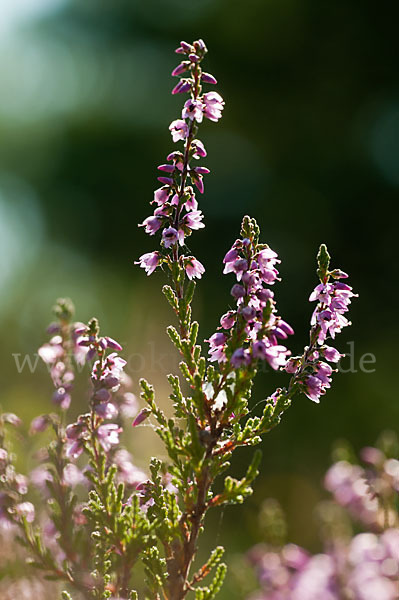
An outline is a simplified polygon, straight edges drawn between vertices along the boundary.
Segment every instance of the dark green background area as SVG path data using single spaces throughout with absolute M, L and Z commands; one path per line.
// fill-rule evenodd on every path
M 1 403 L 28 418 L 49 408 L 51 387 L 43 367 L 18 373 L 13 353 L 34 353 L 43 340 L 53 300 L 62 294 L 74 297 L 81 321 L 96 313 L 107 333 L 123 342 L 136 389 L 138 377 L 144 375 L 158 384 L 160 401 L 166 404 L 168 391 L 156 365 L 166 373 L 175 363 L 163 332 L 170 316 L 159 291 L 165 277 L 160 272 L 149 278 L 133 262 L 142 253 L 156 249 L 158 242 L 136 227 L 150 212 L 149 202 L 156 186 L 156 168 L 173 146 L 167 125 L 179 115 L 183 98 L 169 95 L 174 83 L 169 75 L 179 58 L 173 52 L 180 39 L 204 38 L 210 51 L 204 68 L 215 75 L 226 106 L 221 123 L 204 122 L 200 133 L 209 153 L 203 163 L 211 169 L 201 203 L 207 227 L 189 239 L 189 247 L 208 269 L 198 288 L 195 306 L 204 339 L 212 333 L 230 301 L 231 276 L 221 276 L 221 259 L 238 234 L 241 217 L 247 213 L 259 220 L 264 240 L 280 254 L 282 282 L 275 287 L 281 314 L 297 331 L 289 346 L 296 354 L 307 341 L 308 323 L 312 308 L 306 300 L 315 283 L 315 255 L 321 241 L 328 245 L 334 264 L 351 274 L 350 282 L 359 296 L 350 309 L 353 326 L 341 335 L 336 344 L 341 351 L 352 351 L 352 366 L 348 357 L 341 364 L 347 372 L 336 374 L 333 388 L 317 406 L 305 398 L 297 398 L 278 429 L 264 439 L 262 473 L 248 504 L 211 518 L 213 535 L 233 552 L 244 551 L 259 538 L 255 512 L 264 497 L 277 496 L 288 514 L 290 539 L 314 549 L 319 547 L 312 506 L 322 496 L 321 477 L 328 465 L 332 442 L 347 437 L 357 448 L 373 442 L 383 428 L 398 429 L 399 407 L 397 388 L 397 204 L 399 180 L 399 96 L 397 18 L 392 3 L 350 0 L 330 2 L 312 0 L 182 1 L 69 1 L 48 16 L 20 25 L 0 62 L 0 247 Z M 152 450 L 153 437 L 129 432 L 126 438 L 142 467 Z M 256 384 L 253 404 L 270 394 L 285 378 L 269 371 L 261 374 Z M 243 473 L 251 450 L 238 452 L 234 467 L 237 476 Z M 361 372 L 360 361 L 365 352 L 375 356 L 374 373 Z M 83 393 L 74 405 L 77 412 L 86 401 Z

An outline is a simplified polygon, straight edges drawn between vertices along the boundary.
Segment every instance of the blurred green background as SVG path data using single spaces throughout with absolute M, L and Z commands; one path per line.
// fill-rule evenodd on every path
M 275 495 L 287 512 L 291 540 L 317 550 L 318 542 L 312 507 L 322 495 L 321 478 L 328 465 L 332 442 L 347 437 L 357 448 L 372 443 L 384 427 L 398 428 L 399 408 L 397 388 L 397 204 L 399 180 L 399 93 L 397 17 L 391 2 L 300 0 L 146 0 L 3 0 L 0 19 L 0 251 L 1 404 L 29 420 L 36 413 L 48 410 L 52 388 L 43 365 L 18 372 L 17 363 L 27 354 L 32 356 L 43 342 L 53 300 L 64 295 L 74 298 L 79 321 L 97 314 L 106 333 L 122 341 L 136 389 L 139 376 L 145 376 L 157 385 L 159 402 L 167 403 L 168 389 L 163 376 L 178 363 L 163 332 L 170 315 L 161 294 L 162 272 L 148 278 L 133 262 L 142 253 L 156 249 L 156 242 L 136 227 L 150 212 L 149 203 L 156 186 L 156 168 L 173 146 L 167 126 L 180 112 L 182 97 L 172 97 L 170 72 L 179 60 L 173 52 L 179 41 L 202 37 L 210 48 L 205 68 L 219 78 L 218 90 L 227 102 L 221 123 L 204 123 L 200 136 L 209 151 L 205 164 L 212 169 L 201 204 L 208 226 L 190 239 L 190 249 L 208 268 L 196 296 L 196 317 L 202 321 L 202 337 L 211 335 L 230 300 L 231 277 L 221 277 L 221 260 L 238 233 L 241 217 L 248 212 L 259 221 L 264 239 L 280 254 L 282 282 L 276 290 L 281 314 L 297 331 L 289 346 L 296 354 L 306 342 L 311 307 L 306 300 L 315 283 L 315 254 L 321 241 L 327 242 L 335 265 L 351 273 L 351 283 L 360 296 L 351 306 L 352 327 L 339 337 L 338 348 L 349 353 L 330 391 L 319 406 L 299 397 L 278 428 L 264 440 L 262 473 L 252 498 L 242 507 L 231 508 L 210 518 L 209 543 L 225 543 L 231 552 L 244 551 L 260 539 L 256 516 L 262 498 Z M 149 455 L 160 451 L 155 437 L 146 428 L 125 436 L 142 468 Z M 252 402 L 266 398 L 284 378 L 270 371 L 260 374 Z M 240 451 L 234 464 L 235 473 L 241 476 L 251 451 Z M 367 373 L 359 367 L 365 353 L 375 356 L 375 363 L 366 363 Z M 84 410 L 85 394 L 75 401 L 74 410 Z

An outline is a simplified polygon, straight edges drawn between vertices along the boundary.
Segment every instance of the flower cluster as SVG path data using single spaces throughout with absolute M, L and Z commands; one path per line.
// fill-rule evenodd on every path
M 66 453 L 69 458 L 77 458 L 83 451 L 86 441 L 93 436 L 98 440 L 105 452 L 110 451 L 111 447 L 119 443 L 119 433 L 123 430 L 117 423 L 103 423 L 104 420 L 115 419 L 118 414 L 117 404 L 112 395 L 119 390 L 123 377 L 123 369 L 127 362 L 116 353 L 123 348 L 112 338 L 99 336 L 98 322 L 94 318 L 80 331 L 81 337 L 78 345 L 87 349 L 86 359 L 91 360 L 95 358 L 91 372 L 92 390 L 90 403 L 92 412 L 79 417 L 76 423 L 70 424 L 66 429 L 67 442 L 66 447 Z M 109 350 L 113 351 L 107 354 Z
M 71 392 L 75 375 L 72 362 L 73 358 L 80 366 L 86 361 L 87 348 L 80 346 L 80 334 L 85 328 L 84 324 L 79 322 L 71 322 L 74 310 L 71 301 L 67 299 L 59 299 L 54 309 L 55 313 L 58 318 L 58 322 L 54 322 L 49 325 L 47 332 L 52 336 L 50 340 L 39 348 L 38 353 L 41 359 L 49 366 L 50 374 L 54 384 L 55 388 L 52 399 L 55 405 L 59 406 L 64 411 L 69 408 L 71 401 Z
M 200 278 L 204 272 L 204 266 L 193 256 L 182 256 L 178 259 L 179 246 L 183 246 L 187 237 L 194 231 L 204 227 L 202 214 L 195 196 L 194 186 L 200 193 L 204 192 L 203 176 L 211 171 L 204 166 L 192 166 L 190 161 L 204 158 L 207 154 L 203 142 L 197 138 L 198 127 L 204 117 L 212 121 L 217 121 L 221 118 L 224 102 L 220 95 L 214 91 L 202 93 L 202 84 L 217 84 L 216 79 L 210 74 L 202 71 L 201 63 L 207 51 L 205 44 L 201 39 L 190 44 L 182 42 L 175 52 L 185 55 L 185 59 L 172 71 L 172 76 L 182 76 L 171 93 L 190 93 L 190 98 L 184 103 L 181 118 L 173 121 L 169 128 L 174 142 L 184 141 L 183 151 L 173 151 L 166 158 L 166 163 L 159 165 L 160 175 L 157 179 L 164 185 L 155 191 L 153 203 L 156 207 L 153 215 L 146 218 L 141 225 L 149 235 L 153 235 L 160 230 L 162 251 L 156 251 L 142 255 L 137 263 L 150 275 L 159 266 L 164 263 L 171 268 L 179 260 L 179 268 L 184 271 L 189 279 Z
M 328 471 L 325 478 L 325 488 L 333 494 L 334 502 L 320 505 L 319 514 L 324 521 L 325 550 L 315 556 L 295 544 L 288 544 L 278 549 L 270 545 L 257 545 L 249 552 L 249 559 L 255 567 L 261 590 L 247 600 L 327 600 L 340 600 L 345 597 L 354 600 L 399 600 L 399 540 L 398 515 L 395 509 L 395 500 L 399 487 L 399 461 L 392 457 L 392 452 L 385 452 L 378 448 L 367 447 L 361 451 L 360 457 L 368 465 L 364 468 L 347 460 L 338 460 Z M 349 523 L 344 524 L 345 515 L 340 507 L 344 507 L 352 519 L 362 522 L 368 531 L 350 537 Z
M 236 240 L 224 258 L 224 273 L 234 273 L 238 282 L 232 286 L 231 293 L 236 302 L 236 309 L 228 312 L 222 316 L 220 330 L 209 338 L 210 350 L 210 360 L 221 363 L 229 361 L 233 368 L 238 368 L 256 363 L 258 359 L 266 360 L 271 367 L 276 370 L 285 365 L 290 351 L 279 342 L 295 332 L 289 324 L 276 314 L 276 305 L 273 292 L 268 286 L 272 285 L 279 279 L 276 264 L 280 262 L 276 253 L 266 245 L 258 243 L 259 231 L 255 222 L 245 216 L 242 227 L 242 238 Z
M 365 465 L 354 464 L 346 460 L 340 460 L 332 465 L 325 475 L 325 487 L 333 496 L 335 501 L 349 512 L 351 517 L 374 531 L 380 531 L 385 525 L 393 526 L 398 523 L 398 515 L 395 509 L 395 498 L 399 492 L 399 460 L 386 455 L 380 448 L 367 447 L 362 450 L 360 455 Z
M 4 446 L 4 434 L 5 426 L 19 427 L 21 423 L 17 416 L 12 413 L 6 413 L 0 416 L 0 480 L 2 484 L 0 494 L 0 526 L 8 527 L 14 520 L 19 521 L 23 519 L 30 523 L 34 521 L 35 515 L 35 510 L 32 503 L 25 500 L 28 489 L 29 482 L 26 476 L 16 471 L 10 452 Z
M 318 272 L 321 282 L 313 291 L 309 297 L 309 301 L 319 301 L 311 317 L 310 345 L 305 348 L 304 354 L 300 357 L 292 357 L 285 366 L 287 372 L 293 374 L 292 385 L 299 385 L 307 397 L 313 401 L 318 403 L 321 395 L 325 394 L 326 390 L 331 387 L 331 376 L 334 370 L 328 362 L 337 363 L 343 355 L 338 352 L 334 347 L 325 344 L 326 339 L 330 337 L 334 339 L 337 333 L 341 332 L 343 327 L 351 324 L 344 315 L 347 311 L 352 297 L 357 296 L 352 291 L 351 287 L 339 280 L 349 276 L 339 269 L 329 271 L 330 258 L 324 245 L 321 245 L 318 257 L 319 268 Z
M 249 600 L 341 600 L 346 597 L 355 600 L 397 600 L 399 596 L 397 583 L 399 572 L 399 529 L 388 529 L 380 536 L 370 533 L 361 533 L 354 537 L 349 544 L 338 546 L 328 552 L 314 555 L 310 555 L 302 548 L 292 544 L 287 545 L 279 552 L 266 551 L 260 547 L 254 548 L 249 557 L 256 568 L 258 578 L 261 585 L 261 591 L 253 595 Z

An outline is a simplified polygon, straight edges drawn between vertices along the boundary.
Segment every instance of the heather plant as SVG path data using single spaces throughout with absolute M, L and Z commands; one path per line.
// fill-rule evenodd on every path
M 17 472 L 6 428 L 20 425 L 14 414 L 1 416 L 1 474 L 0 517 L 15 532 L 31 557 L 32 564 L 52 579 L 63 581 L 67 588 L 62 598 L 116 599 L 139 598 L 181 600 L 187 596 L 202 600 L 212 600 L 221 588 L 226 571 L 222 546 L 214 548 L 205 564 L 194 564 L 207 512 L 214 507 L 242 503 L 252 492 L 252 485 L 259 471 L 260 451 L 253 453 L 246 472 L 240 480 L 226 474 L 232 454 L 238 447 L 258 445 L 265 434 L 278 425 L 296 394 L 302 393 L 316 403 L 330 386 L 334 365 L 342 355 L 326 342 L 349 324 L 345 314 L 354 295 L 343 271 L 330 268 L 330 256 L 322 243 L 317 256 L 318 283 L 309 300 L 317 303 L 311 318 L 309 342 L 300 356 L 291 357 L 285 343 L 294 330 L 278 313 L 273 287 L 279 281 L 278 254 L 260 240 L 260 229 L 254 219 L 244 215 L 239 236 L 223 258 L 224 273 L 236 279 L 231 289 L 233 304 L 221 318 L 216 332 L 205 342 L 209 345 L 208 357 L 198 341 L 199 325 L 192 317 L 192 304 L 196 283 L 206 271 L 201 262 L 188 251 L 186 238 L 205 225 L 195 192 L 204 193 L 204 177 L 210 170 L 196 162 L 208 156 L 204 144 L 197 136 L 203 120 L 220 121 L 225 102 L 216 91 L 203 92 L 203 85 L 216 85 L 214 76 L 201 70 L 207 49 L 202 39 L 189 44 L 182 41 L 176 52 L 183 58 L 171 74 L 180 78 L 172 94 L 188 94 L 180 117 L 169 126 L 173 141 L 183 146 L 168 155 L 165 163 L 159 166 L 161 187 L 154 192 L 155 212 L 140 224 L 150 236 L 160 235 L 160 246 L 137 261 L 149 276 L 157 269 L 163 270 L 169 282 L 161 289 L 173 312 L 175 323 L 166 330 L 181 359 L 180 374 L 168 375 L 173 416 L 167 417 L 156 401 L 153 386 L 142 378 L 140 382 L 143 405 L 140 410 L 131 391 L 120 344 L 100 331 L 99 322 L 93 318 L 86 324 L 74 321 L 74 307 L 69 300 L 58 300 L 55 309 L 56 321 L 47 329 L 51 339 L 38 350 L 53 379 L 53 412 L 36 417 L 31 424 L 31 435 L 42 435 L 46 429 L 51 441 L 38 454 L 39 464 L 27 477 Z M 121 446 L 120 435 L 130 421 L 135 428 L 149 422 L 164 444 L 168 459 L 152 458 L 147 474 L 138 469 L 128 451 Z M 287 372 L 288 383 L 266 397 L 261 414 L 256 417 L 249 405 L 254 379 L 261 363 Z M 69 411 L 76 370 L 89 363 L 91 384 L 86 410 L 71 422 Z
M 250 550 L 248 558 L 255 570 L 259 584 L 259 590 L 248 596 L 248 600 L 333 600 L 397 600 L 399 596 L 399 508 L 398 504 L 399 480 L 398 440 L 394 433 L 385 432 L 375 447 L 366 447 L 360 453 L 360 462 L 349 447 L 341 447 L 336 453 L 336 461 L 325 474 L 324 486 L 332 495 L 332 499 L 320 503 L 316 510 L 323 546 L 322 552 L 313 555 L 300 546 L 286 542 L 286 529 L 279 504 L 267 499 L 260 515 L 260 526 L 264 533 L 266 543 L 260 544 Z

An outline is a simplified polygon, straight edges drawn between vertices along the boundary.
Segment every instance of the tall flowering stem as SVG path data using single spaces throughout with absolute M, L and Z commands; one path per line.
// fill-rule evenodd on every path
M 191 167 L 190 160 L 206 156 L 205 146 L 195 136 L 204 116 L 216 122 L 220 117 L 225 102 L 215 91 L 203 95 L 201 83 L 216 83 L 215 77 L 202 72 L 201 63 L 206 51 L 204 43 L 200 40 L 190 44 L 183 42 L 176 51 L 186 57 L 171 74 L 184 75 L 172 93 L 190 93 L 190 99 L 185 102 L 181 118 L 172 122 L 170 129 L 174 141 L 184 141 L 184 152 L 172 152 L 160 169 L 168 175 L 158 178 L 164 185 L 154 194 L 155 212 L 141 224 L 149 235 L 161 234 L 161 249 L 141 256 L 138 263 L 150 276 L 160 264 L 166 266 L 171 275 L 171 285 L 164 286 L 163 292 L 177 317 L 179 327 L 168 326 L 168 334 L 182 358 L 180 368 L 190 395 L 185 397 L 179 377 L 169 374 L 175 418 L 167 419 L 156 403 L 152 386 L 142 379 L 142 397 L 147 404 L 133 425 L 137 425 L 152 414 L 158 424 L 156 431 L 164 443 L 169 456 L 169 462 L 153 459 L 151 467 L 152 479 L 143 488 L 148 518 L 152 522 L 165 557 L 165 565 L 158 561 L 159 576 L 153 580 L 154 599 L 162 596 L 168 600 L 182 600 L 195 589 L 198 598 L 213 598 L 221 586 L 226 568 L 220 561 L 223 550 L 217 547 L 209 560 L 215 569 L 213 582 L 206 588 L 197 587 L 211 569 L 207 563 L 193 573 L 192 569 L 206 513 L 211 507 L 242 502 L 252 492 L 251 485 L 258 472 L 260 453 L 256 452 L 246 474 L 241 480 L 225 477 L 222 492 L 215 493 L 213 483 L 228 467 L 233 451 L 239 447 L 259 444 L 262 435 L 277 425 L 296 392 L 303 391 L 310 397 L 311 376 L 317 377 L 323 390 L 326 386 L 325 378 L 329 376 L 324 363 L 318 361 L 325 347 L 319 347 L 329 331 L 332 336 L 345 325 L 342 315 L 348 303 L 348 295 L 329 283 L 329 278 L 345 276 L 339 271 L 329 273 L 323 249 L 319 257 L 319 270 L 328 298 L 317 309 L 312 319 L 311 343 L 300 359 L 288 359 L 291 353 L 284 344 L 294 330 L 278 313 L 272 288 L 279 279 L 277 253 L 260 241 L 260 230 L 255 220 L 246 216 L 243 220 L 240 235 L 224 258 L 224 274 L 234 274 L 237 280 L 230 291 L 236 305 L 221 317 L 219 330 L 209 338 L 209 363 L 197 343 L 198 323 L 191 320 L 191 304 L 195 287 L 192 279 L 201 277 L 204 268 L 195 257 L 185 256 L 185 239 L 192 231 L 203 227 L 203 216 L 188 180 L 202 193 L 205 167 Z M 293 374 L 289 387 L 278 389 L 266 399 L 262 416 L 248 416 L 252 385 L 260 361 L 277 370 L 286 369 Z M 170 474 L 174 492 L 163 487 L 161 474 L 166 472 Z M 327 328 L 327 304 L 331 323 Z M 329 356 L 336 359 L 331 348 Z
M 161 251 L 156 251 L 142 255 L 138 262 L 149 275 L 159 266 L 164 265 L 171 271 L 173 286 L 174 308 L 180 319 L 181 334 L 186 338 L 187 332 L 187 320 L 183 316 L 189 305 L 184 299 L 186 281 L 201 277 L 205 270 L 202 264 L 194 257 L 185 253 L 185 240 L 193 231 L 204 227 L 202 210 L 198 210 L 194 187 L 202 194 L 204 190 L 203 176 L 210 172 L 206 166 L 193 166 L 191 162 L 206 157 L 207 153 L 201 140 L 197 138 L 199 126 L 205 118 L 214 121 L 219 121 L 225 103 L 216 91 L 202 93 L 202 83 L 216 84 L 216 79 L 210 74 L 203 72 L 201 64 L 208 50 L 201 39 L 190 44 L 182 42 L 176 52 L 185 57 L 173 71 L 171 75 L 181 77 L 171 93 L 176 94 L 189 93 L 189 98 L 184 104 L 180 118 L 173 121 L 169 128 L 174 142 L 183 142 L 183 150 L 172 151 L 166 158 L 167 162 L 158 167 L 162 174 L 157 179 L 164 185 L 155 191 L 153 203 L 156 207 L 153 215 L 145 219 L 141 225 L 150 236 L 159 231 L 161 235 Z

